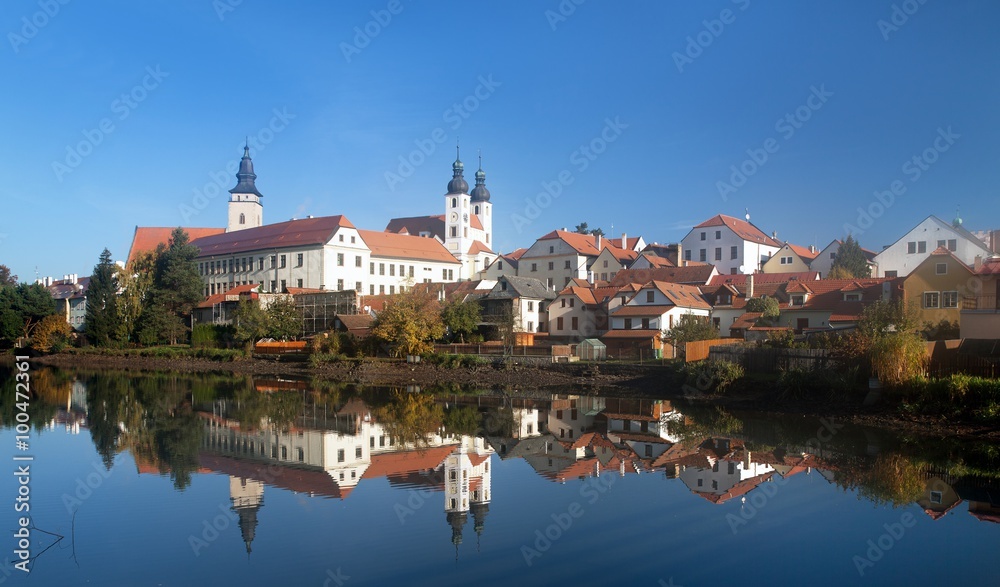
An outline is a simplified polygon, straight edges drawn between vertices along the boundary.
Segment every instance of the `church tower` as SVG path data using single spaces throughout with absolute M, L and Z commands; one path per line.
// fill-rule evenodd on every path
M 458 155 L 453 165 L 453 177 L 447 187 L 448 191 L 445 196 L 445 247 L 454 255 L 461 260 L 469 249 L 474 239 L 470 233 L 470 218 L 471 208 L 468 182 L 464 180 L 464 165 Z
M 473 214 L 478 218 L 485 234 L 485 244 L 492 248 L 492 205 L 490 201 L 491 195 L 485 184 L 485 173 L 482 168 L 482 158 L 480 154 L 479 159 L 479 168 L 475 175 L 475 187 L 471 190 L 470 199 L 473 210 Z
M 249 154 L 249 148 L 246 144 L 237 176 L 238 184 L 230 190 L 231 196 L 228 206 L 228 220 L 226 232 L 231 232 L 244 229 L 262 226 L 262 206 L 260 198 L 264 196 L 256 189 L 255 182 L 256 176 L 253 169 L 253 164 Z

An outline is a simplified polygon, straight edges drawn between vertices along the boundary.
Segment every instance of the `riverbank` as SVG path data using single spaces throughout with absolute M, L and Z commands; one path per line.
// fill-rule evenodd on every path
M 776 391 L 776 382 L 765 378 L 734 387 L 724 394 L 698 390 L 684 384 L 684 377 L 677 366 L 669 363 L 645 365 L 606 363 L 595 366 L 583 363 L 532 365 L 515 364 L 508 368 L 485 365 L 457 368 L 429 364 L 379 360 L 349 360 L 312 366 L 307 361 L 269 358 L 243 359 L 221 361 L 192 357 L 121 356 L 56 354 L 32 359 L 33 364 L 69 369 L 108 369 L 130 371 L 173 371 L 185 373 L 225 373 L 255 376 L 279 376 L 327 380 L 369 386 L 398 386 L 413 385 L 432 389 L 442 387 L 469 389 L 497 388 L 512 392 L 568 393 L 680 400 L 760 413 L 833 418 L 862 425 L 892 429 L 897 432 L 934 437 L 1000 440 L 1000 426 L 934 416 L 902 413 L 898 403 L 886 400 L 873 406 L 863 406 L 864 390 L 844 395 L 831 394 L 792 398 L 782 397 Z

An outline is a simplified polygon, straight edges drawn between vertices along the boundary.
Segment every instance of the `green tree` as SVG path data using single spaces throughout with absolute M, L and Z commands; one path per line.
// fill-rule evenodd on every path
M 291 297 L 274 300 L 268 307 L 266 311 L 267 316 L 268 334 L 272 338 L 284 340 L 296 337 L 302 334 L 303 319 Z
M 749 313 L 761 313 L 763 318 L 774 320 L 778 318 L 780 314 L 779 304 L 777 298 L 766 296 L 748 299 L 744 310 Z
M 155 319 L 147 320 L 143 327 L 147 330 L 146 337 L 150 335 L 149 329 L 155 329 L 156 338 L 175 344 L 186 332 L 190 314 L 195 305 L 202 299 L 203 286 L 195 261 L 199 251 L 196 247 L 189 244 L 189 237 L 183 229 L 179 227 L 172 232 L 168 247 L 158 247 L 156 267 L 151 298 L 146 308 L 157 307 Z
M 825 277 L 827 279 L 834 280 L 847 279 L 851 279 L 854 277 L 845 267 L 841 266 L 834 266 L 831 270 Z
M 421 289 L 411 289 L 405 293 L 396 295 L 378 315 L 372 329 L 372 335 L 392 346 L 394 356 L 415 355 L 427 353 L 433 349 L 432 341 L 440 338 L 446 333 L 436 298 Z
M 119 294 L 115 303 L 116 315 L 116 339 L 122 342 L 134 341 L 138 335 L 140 321 L 144 308 L 149 304 L 152 291 L 156 265 L 156 251 L 137 255 L 126 268 L 117 267 L 116 281 L 119 288 Z
M 17 283 L 18 276 L 13 274 L 9 268 L 5 265 L 0 265 L 0 286 L 9 285 L 14 287 Z
M 590 229 L 587 222 L 582 222 L 575 227 L 574 232 L 581 234 L 593 235 L 597 235 L 604 236 L 604 231 L 600 228 Z
M 15 286 L 6 285 L 0 286 L 0 331 L 0 335 L 5 343 L 11 343 L 22 337 L 30 337 L 37 324 L 47 316 L 57 313 L 56 303 L 47 289 L 39 284 L 31 284 L 21 283 Z
M 711 340 L 719 337 L 719 331 L 706 316 L 697 316 L 693 314 L 682 314 L 676 324 L 663 335 L 664 340 L 682 349 L 684 343 L 705 340 Z
M 117 296 L 116 267 L 112 260 L 111 253 L 106 247 L 101 254 L 91 276 L 87 292 L 87 303 L 85 327 L 87 335 L 95 345 L 104 347 L 109 346 L 117 339 L 118 332 L 117 325 L 118 316 L 116 308 Z
M 72 329 L 63 316 L 58 314 L 52 314 L 42 319 L 34 330 L 31 345 L 33 349 L 43 352 L 58 351 L 66 344 L 71 333 Z
M 838 268 L 843 268 L 852 278 L 866 278 L 870 276 L 870 269 L 866 255 L 852 235 L 848 235 L 839 248 L 831 268 L 831 273 Z
M 462 301 L 456 297 L 444 305 L 441 314 L 443 322 L 454 337 L 458 337 L 461 342 L 465 342 L 465 335 L 470 334 L 476 331 L 481 320 L 481 308 L 479 303 L 475 301 Z
M 251 345 L 256 341 L 267 336 L 269 329 L 269 323 L 268 314 L 262 309 L 258 300 L 247 298 L 242 298 L 239 303 L 232 318 L 235 329 L 234 337 L 237 341 L 246 345 Z

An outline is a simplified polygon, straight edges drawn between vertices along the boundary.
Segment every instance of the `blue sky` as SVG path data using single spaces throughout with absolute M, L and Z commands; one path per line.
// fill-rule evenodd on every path
M 124 260 L 135 226 L 225 226 L 225 192 L 236 183 L 226 168 L 238 160 L 245 135 L 259 137 L 254 159 L 268 223 L 311 215 L 344 214 L 361 228 L 382 229 L 391 217 L 440 213 L 458 136 L 470 181 L 481 148 L 494 208 L 495 248 L 507 253 L 549 231 L 586 221 L 610 234 L 641 234 L 650 242 L 677 242 L 693 225 L 719 212 L 741 217 L 747 207 L 756 225 L 794 243 L 824 245 L 853 225 L 863 246 L 879 250 L 931 213 L 950 221 L 959 205 L 969 229 L 1000 228 L 999 141 L 1000 37 L 993 31 L 1000 5 L 988 0 L 940 0 L 811 2 L 744 0 L 701 2 L 388 2 L 221 0 L 124 1 L 8 0 L 0 20 L 4 139 L 0 144 L 0 260 L 23 278 L 90 272 L 104 246 Z M 885 209 L 874 195 L 898 180 L 899 192 Z M 870 223 L 858 224 L 858 206 L 877 213 Z M 741 182 L 732 166 L 754 172 Z

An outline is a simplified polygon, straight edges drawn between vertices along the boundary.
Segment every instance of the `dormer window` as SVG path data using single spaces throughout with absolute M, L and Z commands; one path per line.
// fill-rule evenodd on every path
M 859 293 L 845 293 L 844 296 L 844 301 L 861 301 L 861 294 Z
M 800 306 L 804 305 L 805 297 L 804 295 L 794 295 L 790 297 L 791 305 L 794 306 Z

